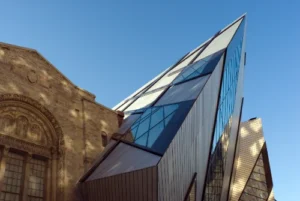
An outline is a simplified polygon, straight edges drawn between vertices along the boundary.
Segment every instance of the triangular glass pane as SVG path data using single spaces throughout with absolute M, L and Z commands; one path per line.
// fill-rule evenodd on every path
M 153 128 L 149 131 L 149 135 L 148 142 L 147 146 L 151 148 L 154 143 L 162 132 L 164 128 L 164 123 L 162 122 L 158 124 Z
M 185 80 L 187 80 L 191 79 L 200 75 L 202 73 L 199 73 L 199 72 L 195 70 L 194 72 L 187 77 L 186 78 Z
M 146 133 L 139 138 L 135 140 L 135 143 L 143 146 L 146 146 L 147 142 L 148 134 L 148 132 Z
M 212 58 L 205 67 L 203 71 L 203 75 L 204 74 L 212 73 L 215 68 L 220 60 L 220 59 L 222 55 L 223 54 L 218 54 L 218 55 Z
M 174 80 L 173 84 L 179 83 L 180 82 L 184 80 L 186 78 L 184 76 L 180 75 Z
M 185 78 L 187 77 L 195 71 L 195 70 L 196 69 L 192 68 L 192 64 L 191 66 L 185 69 L 180 75 L 181 76 L 179 76 L 173 81 L 173 85 L 174 84 L 178 83 L 187 79 Z
M 139 126 L 140 119 L 138 119 L 131 127 L 132 130 L 136 128 L 137 128 L 138 124 Z
M 153 107 L 152 110 L 152 114 L 158 110 L 159 109 L 161 108 L 159 107 Z
M 237 29 L 238 29 L 240 24 L 242 21 L 242 19 L 240 19 L 232 25 L 227 29 L 225 30 L 212 41 L 198 57 L 195 61 L 200 60 L 218 51 L 227 47 L 230 42 L 232 38 L 235 34 Z
M 142 114 L 141 119 L 143 119 L 149 115 L 151 114 L 151 108 L 148 109 Z
M 138 138 L 147 131 L 149 130 L 149 128 L 150 118 L 148 118 L 146 119 L 139 124 L 138 130 L 136 135 L 135 138 L 136 139 Z
M 199 72 L 200 74 L 202 72 L 205 67 L 207 63 L 206 61 L 201 60 L 193 64 L 193 68 Z
M 164 121 L 165 121 L 165 126 L 167 126 L 169 122 L 172 118 L 174 114 L 173 112 L 172 114 L 167 117 Z
M 150 128 L 151 128 L 161 121 L 162 121 L 164 117 L 163 114 L 163 109 L 161 106 L 161 108 L 151 115 L 151 119 Z
M 178 108 L 178 104 L 174 104 L 170 105 L 164 106 L 164 115 L 165 117 L 169 115 L 173 112 Z

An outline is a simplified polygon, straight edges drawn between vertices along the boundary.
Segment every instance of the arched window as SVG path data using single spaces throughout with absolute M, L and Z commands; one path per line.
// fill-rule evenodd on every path
M 43 201 L 58 200 L 55 198 L 63 199 L 63 189 L 62 184 L 64 180 L 64 174 L 62 170 L 64 169 L 62 134 L 61 128 L 56 120 L 50 112 L 36 101 L 24 96 L 13 94 L 0 95 L 0 201 Z

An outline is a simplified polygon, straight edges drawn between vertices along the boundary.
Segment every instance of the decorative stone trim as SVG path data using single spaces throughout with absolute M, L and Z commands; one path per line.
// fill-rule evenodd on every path
M 20 140 L 9 136 L 4 135 L 0 135 L 0 144 L 7 146 L 8 146 L 11 148 L 17 149 L 26 152 L 30 152 L 37 155 L 43 156 L 49 158 L 51 158 L 51 151 L 49 148 L 38 145 Z

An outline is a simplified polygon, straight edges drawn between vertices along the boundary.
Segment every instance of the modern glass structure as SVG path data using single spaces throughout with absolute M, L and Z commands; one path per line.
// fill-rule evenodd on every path
M 267 158 L 265 151 L 258 150 L 255 156 L 250 153 L 251 157 L 258 158 L 251 163 L 254 171 L 248 170 L 248 177 L 240 168 L 245 164 L 238 164 L 241 160 L 239 145 L 244 142 L 239 131 L 243 102 L 243 84 L 245 57 L 245 42 L 246 16 L 243 15 L 198 47 L 185 55 L 181 59 L 113 108 L 115 110 L 124 112 L 125 118 L 118 132 L 114 134 L 106 149 L 87 173 L 81 179 L 78 186 L 82 200 L 162 201 L 206 201 L 249 200 L 268 201 L 273 199 L 271 195 L 272 187 L 271 177 L 261 176 L 271 169 L 264 169 L 263 158 Z M 249 181 L 245 181 L 243 185 L 238 182 L 236 175 L 245 180 L 249 177 Z M 256 143 L 262 143 L 261 148 L 265 146 L 260 137 Z M 259 131 L 250 131 L 256 133 Z

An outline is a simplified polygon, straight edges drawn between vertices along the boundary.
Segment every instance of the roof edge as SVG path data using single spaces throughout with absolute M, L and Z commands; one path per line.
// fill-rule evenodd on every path
M 8 43 L 0 42 L 0 45 L 14 47 L 12 48 L 16 48 L 27 51 L 34 53 L 35 53 L 48 63 L 51 66 L 65 79 L 76 88 L 76 89 L 81 91 L 92 97 L 95 101 L 96 95 L 86 90 L 81 88 L 76 85 L 69 79 L 60 71 L 49 61 L 40 53 L 35 49 L 25 47 L 12 44 Z

